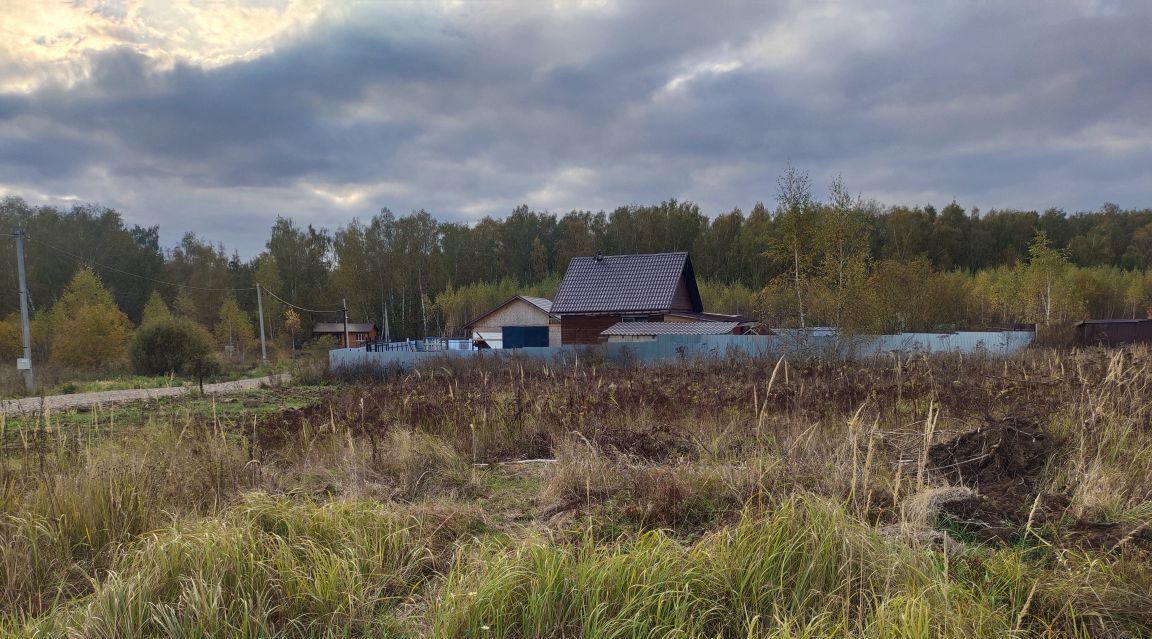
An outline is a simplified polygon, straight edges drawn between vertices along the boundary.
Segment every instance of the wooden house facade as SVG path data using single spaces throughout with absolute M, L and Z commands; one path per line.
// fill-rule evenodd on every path
M 332 337 L 345 348 L 363 347 L 366 343 L 376 341 L 379 331 L 375 323 L 347 323 L 347 338 L 345 342 L 345 324 L 341 322 L 332 322 L 330 323 L 319 323 L 314 326 L 312 333 L 314 339 L 326 337 Z
M 516 295 L 474 319 L 465 326 L 474 345 L 481 348 L 514 348 L 524 346 L 538 347 L 543 346 L 559 346 L 561 338 L 559 318 L 550 313 L 552 302 L 544 298 Z

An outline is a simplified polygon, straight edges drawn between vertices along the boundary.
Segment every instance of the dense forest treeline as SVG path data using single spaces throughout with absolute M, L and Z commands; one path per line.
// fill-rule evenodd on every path
M 573 211 L 560 215 L 518 207 L 503 219 L 487 217 L 472 225 L 439 221 L 423 209 L 400 217 L 387 210 L 331 231 L 277 218 L 262 253 L 247 260 L 211 239 L 187 233 L 176 246 L 161 246 L 158 227 L 129 226 L 117 211 L 90 204 L 64 209 L 34 205 L 13 196 L 0 201 L 0 233 L 23 227 L 28 232 L 27 264 L 31 299 L 36 313 L 49 313 L 79 269 L 90 265 L 130 321 L 139 324 L 154 291 L 174 310 L 213 330 L 225 301 L 232 300 L 251 320 L 255 315 L 257 281 L 288 302 L 309 309 L 337 309 L 346 297 L 353 321 L 387 321 L 390 335 L 401 338 L 452 333 L 468 318 L 516 291 L 551 295 L 572 256 L 690 250 L 709 310 L 752 314 L 772 324 L 837 324 L 861 330 L 913 330 L 948 324 L 975 326 L 1065 322 L 1086 317 L 1143 317 L 1152 303 L 1152 209 L 1124 210 L 1109 203 L 1094 211 L 966 210 L 955 201 L 944 206 L 885 206 L 850 195 L 838 179 L 821 198 L 803 173 L 790 168 L 780 179 L 773 207 L 758 203 L 748 213 L 737 209 L 710 218 L 693 202 L 670 200 L 653 205 L 627 205 L 611 211 Z M 265 311 L 272 334 L 306 333 L 312 321 L 337 320 L 340 314 L 287 313 L 288 306 L 266 296 Z M 0 241 L 0 279 L 9 294 L 0 296 L 0 320 L 11 321 L 18 308 L 14 245 Z

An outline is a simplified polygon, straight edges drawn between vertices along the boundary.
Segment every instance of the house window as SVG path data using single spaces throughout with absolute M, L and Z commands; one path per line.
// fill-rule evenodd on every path
M 622 315 L 620 322 L 638 322 L 647 320 L 647 315 Z

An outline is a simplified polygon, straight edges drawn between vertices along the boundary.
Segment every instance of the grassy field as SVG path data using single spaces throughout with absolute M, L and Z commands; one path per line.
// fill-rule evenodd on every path
M 975 357 L 918 357 L 846 364 L 763 361 L 687 362 L 659 368 L 456 362 L 380 381 L 263 390 L 222 400 L 188 398 L 3 421 L 0 469 L 0 633 L 20 637 L 1027 637 L 1152 637 L 1152 352 L 1142 351 L 1034 352 L 1008 361 Z

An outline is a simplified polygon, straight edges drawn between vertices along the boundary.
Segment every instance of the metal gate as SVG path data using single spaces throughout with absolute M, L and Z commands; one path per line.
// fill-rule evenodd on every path
M 548 347 L 548 326 L 503 326 L 502 331 L 503 349 L 529 347 Z

